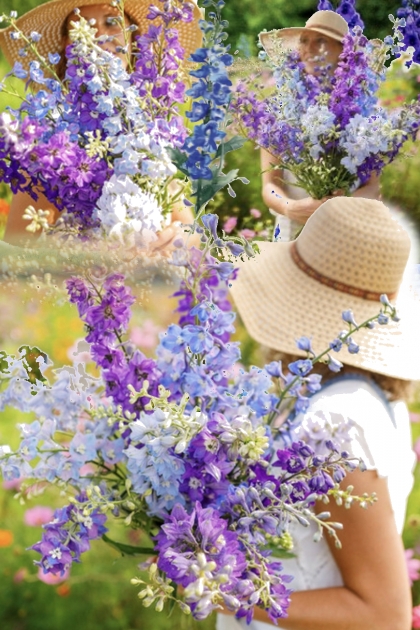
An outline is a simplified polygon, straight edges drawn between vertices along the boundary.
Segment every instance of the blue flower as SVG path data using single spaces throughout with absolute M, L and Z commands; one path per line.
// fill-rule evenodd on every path
M 205 118 L 209 114 L 210 110 L 210 105 L 207 103 L 194 101 L 192 105 L 192 111 L 186 112 L 186 116 L 193 122 L 197 122 Z
M 212 235 L 215 240 L 218 238 L 217 229 L 218 222 L 219 218 L 216 214 L 207 213 L 203 215 L 202 215 L 201 219 L 203 224 L 206 229 L 210 231 Z
M 310 393 L 314 393 L 320 390 L 321 388 L 321 384 L 322 376 L 318 374 L 311 374 L 304 379 L 307 388 Z
M 311 344 L 311 340 L 307 337 L 303 336 L 296 340 L 296 344 L 299 349 L 310 353 L 314 354 Z
M 342 312 L 342 319 L 346 322 L 356 327 L 357 327 L 357 323 L 356 322 L 352 311 L 351 310 L 347 310 Z
M 204 153 L 200 153 L 197 149 L 190 154 L 188 160 L 184 163 L 189 172 L 190 176 L 194 179 L 213 179 L 213 174 L 210 168 L 208 167 L 211 162 L 211 157 Z
M 343 344 L 341 340 L 337 338 L 330 342 L 329 347 L 336 352 L 339 352 L 341 349 Z
M 191 351 L 195 354 L 200 354 L 204 352 L 209 352 L 213 346 L 214 342 L 212 337 L 206 329 L 200 326 L 186 326 L 182 332 L 182 336 L 185 342 L 189 347 Z
M 24 79 L 26 78 L 28 74 L 26 70 L 24 70 L 24 69 L 21 62 L 15 62 L 15 63 L 11 71 L 11 74 L 20 79 Z
M 198 318 L 201 323 L 205 323 L 209 318 L 211 313 L 211 305 L 207 302 L 204 302 L 200 303 L 195 307 L 191 310 L 191 315 Z
M 348 349 L 349 353 L 354 354 L 358 353 L 359 351 L 359 347 L 357 344 L 352 341 L 348 344 Z
M 342 369 L 343 365 L 341 362 L 328 355 L 328 368 L 333 372 L 338 372 Z
M 244 252 L 244 247 L 230 240 L 224 243 L 227 248 L 229 249 L 233 256 L 237 257 L 242 255 Z
M 389 317 L 383 313 L 380 313 L 380 314 L 377 319 L 378 323 L 381 325 L 387 325 L 389 322 Z
M 73 460 L 83 463 L 95 459 L 97 455 L 96 446 L 96 438 L 94 434 L 90 433 L 82 433 L 78 432 L 71 441 L 69 451 Z
M 31 80 L 35 82 L 40 84 L 45 83 L 45 79 L 43 70 L 42 70 L 39 62 L 37 61 L 31 61 L 29 65 L 29 72 Z
M 291 373 L 295 375 L 301 376 L 305 376 L 311 371 L 313 366 L 311 360 L 307 359 L 301 359 L 303 360 L 298 360 L 287 365 Z
M 61 58 L 61 55 L 58 53 L 48 53 L 48 57 L 49 61 L 52 65 L 54 65 L 58 64 Z
M 160 341 L 162 346 L 167 349 L 174 353 L 178 353 L 183 350 L 185 345 L 185 341 L 182 332 L 182 328 L 175 324 L 171 324 L 168 328 L 166 332 L 160 336 Z
M 282 373 L 282 362 L 280 361 L 272 361 L 272 362 L 266 365 L 265 364 L 265 369 L 272 377 L 284 379 L 284 375 Z

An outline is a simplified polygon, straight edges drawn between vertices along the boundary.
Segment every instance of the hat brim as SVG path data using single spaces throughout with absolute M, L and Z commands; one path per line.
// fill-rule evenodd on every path
M 52 0 L 33 9 L 19 18 L 15 23 L 23 33 L 28 34 L 34 31 L 42 35 L 41 39 L 37 45 L 37 51 L 47 59 L 49 53 L 61 53 L 63 48 L 62 41 L 62 26 L 65 20 L 75 8 L 98 4 L 100 0 Z M 194 19 L 191 23 L 179 22 L 177 28 L 181 45 L 185 51 L 185 61 L 202 43 L 202 34 L 197 23 L 203 17 L 200 9 L 194 3 Z M 152 0 L 125 0 L 124 9 L 126 13 L 139 28 L 140 35 L 148 31 L 150 24 L 160 24 L 160 20 L 148 21 L 147 16 Z M 18 52 L 22 47 L 22 40 L 14 40 L 9 37 L 14 28 L 10 27 L 0 30 L 0 47 L 12 67 L 16 61 L 21 62 L 24 67 L 28 67 L 29 62 L 36 57 L 21 57 Z M 104 0 L 103 4 L 110 4 L 112 0 Z
M 302 336 L 311 337 L 314 351 L 319 353 L 325 350 L 336 336 L 347 327 L 341 316 L 344 310 L 351 309 L 357 322 L 361 323 L 378 313 L 381 306 L 379 302 L 371 301 L 335 290 L 310 277 L 297 267 L 291 256 L 292 243 L 259 243 L 260 253 L 253 259 L 239 263 L 238 278 L 232 282 L 231 293 L 240 315 L 250 335 L 261 344 L 272 349 L 296 355 L 307 356 L 296 348 L 295 340 Z M 420 318 L 420 300 L 406 284 L 401 287 L 396 302 L 400 321 L 382 325 L 376 324 L 374 330 L 362 329 L 356 334 L 354 340 L 361 348 L 358 354 L 350 354 L 345 346 L 338 354 L 331 350 L 331 355 L 342 363 L 404 380 L 420 380 L 420 336 L 417 331 Z

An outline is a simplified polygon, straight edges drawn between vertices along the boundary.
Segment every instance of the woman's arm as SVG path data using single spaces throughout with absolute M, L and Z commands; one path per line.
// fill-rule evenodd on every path
M 287 196 L 281 180 L 283 172 L 279 169 L 270 169 L 273 164 L 278 165 L 280 162 L 264 149 L 261 149 L 262 190 L 262 197 L 265 204 L 270 208 L 276 212 L 284 215 L 290 219 L 304 225 L 308 219 L 327 198 L 316 200 L 310 197 L 294 200 Z
M 357 197 L 361 197 L 371 199 L 381 200 L 380 185 L 380 179 L 377 174 L 373 173 L 368 181 L 362 186 L 355 191 L 352 196 Z
M 356 471 L 343 481 L 343 487 L 350 482 L 354 487 L 354 494 L 376 493 L 379 499 L 377 503 L 365 510 L 354 504 L 349 511 L 332 502 L 328 507 L 333 521 L 341 522 L 344 527 L 339 533 L 342 549 L 338 550 L 328 535 L 328 542 L 343 578 L 344 586 L 292 593 L 288 618 L 279 620 L 279 625 L 288 630 L 411 630 L 411 595 L 401 538 L 397 531 L 390 501 L 386 480 L 378 477 L 375 471 L 362 472 Z M 255 620 L 272 623 L 265 612 L 255 607 Z M 325 505 L 321 504 L 320 509 L 325 512 Z

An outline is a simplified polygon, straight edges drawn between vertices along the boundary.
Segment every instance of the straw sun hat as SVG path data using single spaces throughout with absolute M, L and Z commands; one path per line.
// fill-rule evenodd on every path
M 324 351 L 341 330 L 348 329 L 341 316 L 344 310 L 352 309 L 357 323 L 361 323 L 378 313 L 381 306 L 379 298 L 384 292 L 396 307 L 400 321 L 382 325 L 376 324 L 373 330 L 363 329 L 354 335 L 354 341 L 361 347 L 358 354 L 350 354 L 345 346 L 338 354 L 331 350 L 331 355 L 343 363 L 404 380 L 420 380 L 420 301 L 408 287 L 408 281 L 401 284 L 410 249 L 409 234 L 392 218 L 388 209 L 379 201 L 357 198 L 338 197 L 325 202 L 310 218 L 295 242 L 264 242 L 259 244 L 261 252 L 255 258 L 241 263 L 237 279 L 232 282 L 231 293 L 250 336 L 263 345 L 282 352 L 305 356 L 305 352 L 297 350 L 295 340 L 302 336 L 310 336 L 315 353 Z
M 111 4 L 111 0 L 52 0 L 33 9 L 19 18 L 16 23 L 20 30 L 27 35 L 34 31 L 43 35 L 37 46 L 39 53 L 45 57 L 50 53 L 62 52 L 62 27 L 67 17 L 77 8 L 100 4 Z M 177 28 L 181 44 L 186 52 L 185 59 L 201 45 L 202 35 L 198 25 L 198 20 L 202 18 L 202 14 L 196 3 L 196 0 L 190 0 L 194 7 L 194 20 L 189 23 L 179 22 Z M 124 11 L 139 28 L 139 33 L 145 33 L 152 22 L 146 18 L 150 7 L 154 0 L 124 0 Z M 31 60 L 30 56 L 23 58 L 18 55 L 22 45 L 21 40 L 14 40 L 9 37 L 13 29 L 10 27 L 0 30 L 0 47 L 11 65 L 18 61 L 26 65 Z
M 259 38 L 262 45 L 269 56 L 275 57 L 280 43 L 284 49 L 294 50 L 298 50 L 301 35 L 306 32 L 316 32 L 327 36 L 341 43 L 349 31 L 348 25 L 344 18 L 333 11 L 326 10 L 322 11 L 318 11 L 311 16 L 306 23 L 305 27 L 295 27 L 291 28 L 277 29 L 267 32 L 260 33 Z

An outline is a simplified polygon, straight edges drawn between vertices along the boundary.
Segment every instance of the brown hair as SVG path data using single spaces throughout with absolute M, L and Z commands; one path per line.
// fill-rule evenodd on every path
M 343 366 L 339 373 L 334 373 L 329 369 L 327 364 L 319 362 L 314 365 L 314 373 L 322 375 L 322 384 L 344 374 L 360 374 L 371 380 L 377 385 L 386 393 L 391 401 L 402 400 L 408 401 L 413 397 L 414 389 L 413 382 L 400 379 L 381 374 L 376 373 L 360 368 L 347 365 Z M 300 356 L 294 355 L 263 347 L 264 357 L 267 363 L 274 361 L 281 361 L 286 370 L 288 364 L 304 357 Z

